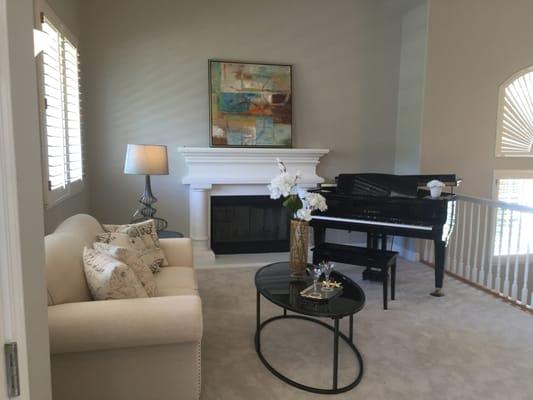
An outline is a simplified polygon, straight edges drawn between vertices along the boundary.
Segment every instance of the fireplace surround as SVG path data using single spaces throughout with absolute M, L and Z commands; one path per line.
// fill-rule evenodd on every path
M 322 156 L 328 153 L 329 149 L 309 149 L 295 148 L 291 149 L 267 148 L 222 148 L 178 147 L 178 151 L 182 156 L 187 167 L 187 173 L 181 178 L 182 183 L 189 186 L 189 232 L 193 242 L 194 260 L 196 266 L 216 265 L 217 261 L 211 245 L 211 198 L 222 196 L 268 196 L 267 185 L 274 176 L 279 173 L 276 158 L 282 159 L 290 172 L 300 171 L 301 176 L 300 187 L 307 188 L 314 188 L 318 184 L 324 182 L 323 178 L 318 175 L 316 170 Z
M 211 248 L 215 254 L 236 254 L 282 252 L 289 251 L 290 216 L 288 211 L 282 204 L 282 199 L 273 200 L 266 196 L 211 196 L 211 217 L 210 242 Z

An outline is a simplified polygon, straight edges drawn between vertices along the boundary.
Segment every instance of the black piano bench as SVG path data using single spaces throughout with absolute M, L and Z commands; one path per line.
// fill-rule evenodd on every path
M 313 264 L 317 264 L 322 261 L 333 261 L 348 264 L 362 266 L 366 267 L 365 273 L 368 274 L 371 270 L 378 274 L 377 279 L 383 282 L 383 309 L 387 310 L 389 272 L 390 270 L 391 301 L 395 299 L 396 261 L 398 253 L 393 251 L 374 249 L 363 247 L 330 243 L 323 243 L 312 249 L 313 253 Z

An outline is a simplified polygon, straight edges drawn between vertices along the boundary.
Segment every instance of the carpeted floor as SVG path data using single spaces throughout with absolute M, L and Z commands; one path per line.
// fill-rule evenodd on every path
M 331 397 L 338 399 L 393 400 L 407 399 L 448 400 L 488 399 L 533 400 L 533 316 L 448 277 L 445 282 L 445 298 L 435 298 L 428 295 L 433 283 L 433 271 L 426 266 L 402 261 L 399 266 L 397 282 L 397 299 L 386 312 L 381 309 L 381 284 L 361 281 L 361 267 L 338 267 L 362 285 L 367 297 L 366 307 L 355 317 L 355 341 L 364 358 L 365 369 L 362 381 L 353 391 Z M 274 400 L 313 399 L 326 397 L 298 390 L 277 379 L 261 363 L 254 352 L 255 304 L 254 268 L 197 270 L 204 311 L 203 371 L 203 400 Z M 272 364 L 295 380 L 316 386 L 330 387 L 332 370 L 332 334 L 320 326 L 302 321 L 277 321 L 266 327 L 262 336 L 263 352 Z M 356 373 L 353 356 L 341 343 L 340 369 L 341 383 L 353 379 Z M 281 313 L 279 308 L 262 298 L 263 318 Z M 347 332 L 346 317 L 340 328 Z

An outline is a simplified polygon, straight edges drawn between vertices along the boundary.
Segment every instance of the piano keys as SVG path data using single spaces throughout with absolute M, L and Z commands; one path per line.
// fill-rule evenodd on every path
M 310 224 L 314 227 L 315 245 L 325 242 L 325 233 L 328 228 L 363 232 L 367 232 L 367 246 L 376 248 L 381 241 L 381 248 L 386 248 L 387 236 L 399 236 L 433 240 L 435 248 L 435 289 L 431 294 L 438 297 L 443 296 L 443 283 L 445 260 L 445 250 L 454 225 L 456 210 L 456 199 L 452 189 L 461 182 L 455 175 L 403 175 L 381 174 L 340 174 L 336 179 L 336 185 L 322 187 L 316 190 L 325 197 L 328 205 L 328 211 L 314 213 Z M 435 179 L 443 181 L 452 192 L 445 192 L 438 198 L 431 198 L 425 184 Z

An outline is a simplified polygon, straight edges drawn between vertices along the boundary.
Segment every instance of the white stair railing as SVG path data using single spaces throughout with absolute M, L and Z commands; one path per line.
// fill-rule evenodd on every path
M 446 270 L 468 282 L 486 289 L 529 310 L 533 310 L 533 268 L 530 268 L 530 261 L 533 262 L 533 208 L 504 202 L 461 195 L 458 195 L 456 220 L 446 253 Z M 426 240 L 420 248 L 421 261 L 433 264 L 434 251 L 432 242 Z

